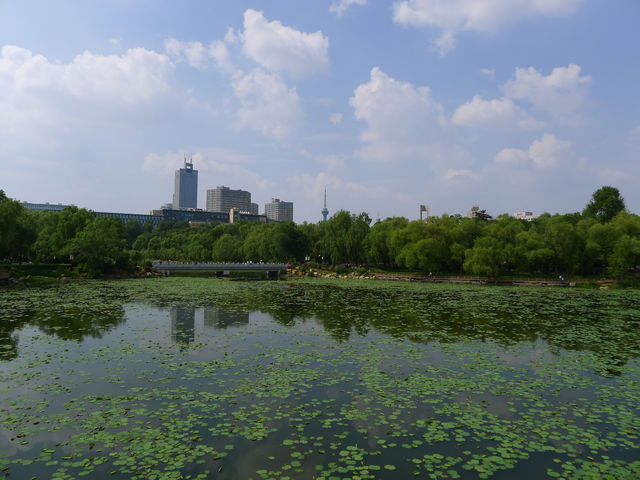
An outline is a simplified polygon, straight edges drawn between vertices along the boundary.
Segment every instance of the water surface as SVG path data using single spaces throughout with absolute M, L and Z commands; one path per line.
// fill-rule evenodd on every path
M 0 292 L 0 470 L 8 478 L 150 478 L 291 479 L 336 478 L 594 478 L 637 479 L 640 475 L 640 419 L 637 400 L 640 396 L 640 295 L 633 291 L 612 292 L 398 284 L 379 282 L 231 282 L 224 279 L 172 279 L 68 284 L 53 288 L 12 289 Z

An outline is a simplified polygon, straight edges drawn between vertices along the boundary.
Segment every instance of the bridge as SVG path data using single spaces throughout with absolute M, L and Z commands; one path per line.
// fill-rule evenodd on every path
M 169 276 L 173 272 L 215 272 L 218 277 L 225 276 L 229 276 L 231 271 L 254 272 L 267 272 L 267 278 L 270 280 L 278 280 L 280 277 L 280 272 L 287 269 L 290 265 L 275 263 L 205 263 L 195 262 L 191 263 L 169 262 L 154 261 L 152 264 L 152 269 L 164 274 L 165 276 Z

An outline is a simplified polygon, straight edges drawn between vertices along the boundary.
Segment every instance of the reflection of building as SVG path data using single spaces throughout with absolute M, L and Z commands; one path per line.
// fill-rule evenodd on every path
M 265 214 L 268 219 L 280 222 L 291 221 L 293 220 L 293 202 L 284 202 L 277 198 L 272 198 L 271 203 L 265 204 Z
M 194 341 L 195 335 L 195 308 L 189 307 L 173 307 L 170 312 L 171 324 L 171 336 L 173 342 L 178 343 L 188 344 Z
M 216 329 L 224 329 L 231 326 L 236 326 L 247 325 L 249 322 L 249 313 L 240 311 L 224 310 L 213 308 L 204 308 L 204 326 Z
M 231 208 L 236 208 L 240 211 L 245 212 L 252 213 L 251 193 L 243 190 L 233 190 L 228 187 L 223 186 L 219 186 L 215 189 L 208 189 L 207 193 L 206 210 L 212 212 L 229 212 Z
M 184 168 L 175 171 L 175 186 L 173 200 L 173 208 L 177 210 L 189 209 L 190 208 L 194 209 L 197 208 L 197 195 L 198 171 L 193 169 L 193 164 L 190 160 L 188 163 L 185 157 L 184 162 Z

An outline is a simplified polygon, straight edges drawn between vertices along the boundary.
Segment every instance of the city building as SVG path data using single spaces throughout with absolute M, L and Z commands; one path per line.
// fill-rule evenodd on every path
M 284 202 L 277 198 L 272 198 L 271 203 L 265 204 L 265 216 L 270 220 L 280 222 L 293 221 L 293 202 Z
M 75 205 L 65 205 L 60 203 L 56 204 L 45 203 L 43 204 L 24 202 L 20 202 L 23 207 L 33 211 L 54 211 L 59 212 L 68 207 L 72 207 Z
M 514 218 L 520 219 L 528 221 L 532 221 L 540 216 L 539 214 L 533 214 L 533 212 L 523 211 L 518 211 L 520 212 L 515 212 L 513 215 Z
M 488 220 L 492 218 L 492 216 L 487 213 L 485 209 L 481 210 L 479 206 L 475 205 L 471 207 L 471 209 L 466 213 L 467 218 L 477 219 L 484 220 Z
M 196 209 L 182 210 L 160 209 L 158 210 L 152 210 L 147 214 L 141 214 L 110 212 L 94 212 L 97 217 L 103 217 L 115 219 L 125 223 L 131 220 L 135 221 L 143 226 L 150 223 L 154 229 L 163 221 L 186 221 L 193 225 L 216 222 L 219 223 L 230 223 L 230 212 L 209 212 Z M 21 205 L 29 210 L 38 211 L 46 211 L 59 212 L 70 205 L 51 204 L 47 203 L 41 204 L 22 202 Z M 237 211 L 234 220 L 269 222 L 266 216 Z
M 250 213 L 254 215 L 259 215 L 259 205 L 256 203 L 251 203 L 251 209 Z
M 193 169 L 193 164 L 191 160 L 188 162 L 185 156 L 184 163 L 184 168 L 175 171 L 175 186 L 172 207 L 177 210 L 180 210 L 192 208 L 193 209 L 197 208 L 198 171 Z
M 207 189 L 206 210 L 210 212 L 223 212 L 228 213 L 232 208 L 236 208 L 242 212 L 252 213 L 251 193 L 243 190 L 234 190 L 224 186 L 219 186 L 215 189 Z

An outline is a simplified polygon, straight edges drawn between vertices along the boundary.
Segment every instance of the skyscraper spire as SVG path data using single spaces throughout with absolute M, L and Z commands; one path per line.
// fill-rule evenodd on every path
M 323 217 L 323 221 L 324 223 L 327 219 L 328 214 L 329 212 L 327 208 L 326 201 L 326 188 L 325 186 L 324 193 L 324 207 L 321 212 Z

